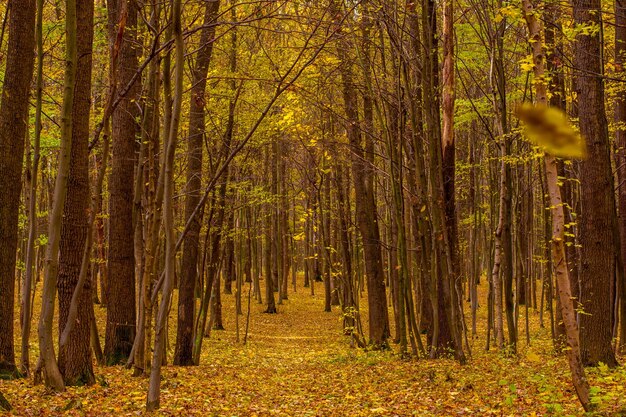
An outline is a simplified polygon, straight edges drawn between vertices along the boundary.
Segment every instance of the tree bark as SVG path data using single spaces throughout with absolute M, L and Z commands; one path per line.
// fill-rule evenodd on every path
M 443 10 L 443 57 L 442 80 L 442 163 L 443 189 L 445 204 L 445 224 L 448 240 L 448 249 L 450 253 L 450 269 L 451 273 L 446 284 L 449 288 L 452 315 L 450 326 L 454 327 L 452 331 L 458 357 L 463 356 L 462 335 L 464 327 L 464 319 L 462 305 L 461 270 L 458 250 L 459 242 L 456 208 L 455 189 L 455 147 L 454 116 L 456 93 L 455 87 L 454 30 L 454 0 L 445 0 Z
M 0 188 L 2 195 L 0 202 L 0 270 L 0 344 L 0 376 L 12 376 L 16 374 L 13 327 L 14 323 L 15 274 L 19 205 L 22 183 L 21 179 L 23 164 L 24 142 L 27 129 L 30 86 L 34 67 L 35 35 L 35 0 L 9 0 L 9 30 L 5 70 L 0 107 Z
M 133 194 L 137 125 L 135 121 L 139 86 L 136 81 L 124 97 L 120 97 L 119 103 L 111 115 L 112 145 L 111 171 L 109 179 L 109 229 L 107 318 L 105 340 L 105 352 L 106 363 L 111 365 L 125 362 L 130 354 L 134 342 L 136 317 L 135 302 L 135 265 L 133 227 Z M 115 81 L 118 93 L 130 83 L 138 67 L 137 34 L 137 23 L 138 7 L 137 0 L 110 0 L 108 7 L 108 18 L 110 45 L 113 50 L 119 32 L 123 32 L 116 71 L 111 75 Z
M 73 294 L 78 283 L 85 244 L 87 238 L 90 197 L 88 159 L 91 87 L 94 0 L 84 0 L 77 3 L 77 31 L 82 35 L 77 38 L 77 64 L 72 121 L 72 138 L 68 185 L 61 231 L 59 276 L 58 283 L 59 311 L 59 336 L 66 326 Z M 77 304 L 78 313 L 67 343 L 59 349 L 59 367 L 66 385 L 89 385 L 95 382 L 92 363 L 90 344 L 90 325 L 92 310 L 91 282 L 87 278 Z
M 581 162 L 580 169 L 581 201 L 582 208 L 579 239 L 582 246 L 581 253 L 582 267 L 580 273 L 581 290 L 580 301 L 583 311 L 579 317 L 582 362 L 586 365 L 596 366 L 601 362 L 611 367 L 617 366 L 617 362 L 612 348 L 613 308 L 615 293 L 616 259 L 616 246 L 618 242 L 614 187 L 611 166 L 608 127 L 604 106 L 602 47 L 601 30 L 590 33 L 579 33 L 576 38 L 576 45 L 574 57 L 574 89 L 577 94 L 580 131 L 587 142 L 587 159 Z M 602 16 L 600 0 L 573 0 L 574 23 L 581 25 L 602 25 Z

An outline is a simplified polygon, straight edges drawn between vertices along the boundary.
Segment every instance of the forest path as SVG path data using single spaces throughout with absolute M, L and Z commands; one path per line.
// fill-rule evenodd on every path
M 324 298 L 322 285 L 317 284 L 315 297 L 308 288 L 300 288 L 278 307 L 278 314 L 264 314 L 264 307 L 252 298 L 248 344 L 236 343 L 234 295 L 222 295 L 225 331 L 213 331 L 210 338 L 205 338 L 200 367 L 164 367 L 161 402 L 162 407 L 156 415 L 187 416 L 369 416 L 548 415 L 549 410 L 580 416 L 581 411 L 570 387 L 567 366 L 563 357 L 552 355 L 549 334 L 545 329 L 533 334 L 533 344 L 529 349 L 521 343 L 519 357 L 506 357 L 493 351 L 484 352 L 484 334 L 480 333 L 473 343 L 473 359 L 463 368 L 451 360 L 402 360 L 393 351 L 373 352 L 350 348 L 348 338 L 342 334 L 341 310 L 336 306 L 331 313 L 323 313 Z M 14 415 L 25 416 L 135 416 L 144 414 L 148 379 L 131 377 L 130 372 L 122 367 L 98 367 L 94 368 L 99 382 L 92 387 L 71 387 L 64 394 L 46 395 L 42 386 L 32 387 L 32 380 L 0 381 L 0 389 L 15 407 Z M 597 384 L 611 376 L 612 392 L 626 396 L 626 372 L 622 368 L 603 374 L 592 374 L 592 383 Z M 175 335 L 176 298 L 170 320 L 169 338 L 170 344 L 168 359 L 172 358 Z M 244 340 L 248 287 L 243 288 L 243 316 L 239 316 L 240 340 Z M 101 335 L 104 329 L 105 309 L 95 307 Z M 486 308 L 479 310 L 480 328 L 486 328 Z M 538 314 L 531 311 L 531 320 L 537 320 Z M 365 304 L 365 293 L 360 304 Z

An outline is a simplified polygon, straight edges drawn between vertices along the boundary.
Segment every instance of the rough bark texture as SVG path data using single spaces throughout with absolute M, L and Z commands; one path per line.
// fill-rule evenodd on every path
M 79 278 L 82 257 L 88 230 L 89 188 L 88 155 L 92 60 L 93 22 L 93 0 L 86 0 L 77 2 L 77 31 L 82 35 L 77 38 L 77 69 L 72 118 L 72 142 L 67 196 L 64 208 L 64 214 L 61 232 L 59 274 L 57 285 L 59 301 L 59 335 L 65 327 L 73 293 Z M 78 315 L 66 345 L 59 352 L 59 368 L 67 385 L 91 384 L 95 382 L 90 349 L 90 328 L 92 295 L 90 279 L 87 279 L 78 302 Z
M 135 102 L 139 89 L 139 85 L 135 82 L 126 95 L 122 97 L 111 118 L 112 132 L 112 155 L 111 172 L 109 180 L 109 241 L 108 264 L 108 303 L 105 342 L 105 356 L 107 364 L 116 364 L 126 360 L 131 351 L 135 335 L 135 273 L 132 212 L 135 156 L 136 146 L 136 124 L 137 106 Z M 118 94 L 122 93 L 131 80 L 138 67 L 136 36 L 137 12 L 137 4 L 135 0 L 110 0 L 109 5 L 109 33 L 111 45 L 115 43 L 121 21 L 126 21 L 121 44 L 115 76 Z
M 195 67 L 192 74 L 192 84 L 189 117 L 188 158 L 185 210 L 185 218 L 189 219 L 199 202 L 201 197 L 202 153 L 204 134 L 205 114 L 204 109 L 207 71 L 211 60 L 215 30 L 215 26 L 207 26 L 200 34 L 200 49 L 198 50 Z M 189 228 L 184 240 L 183 249 L 181 274 L 179 287 L 178 320 L 174 365 L 193 366 L 194 291 L 196 282 L 198 278 L 198 261 L 199 239 L 201 224 L 201 216 L 196 216 Z M 219 0 L 207 0 L 204 20 L 206 25 L 215 20 L 219 7 Z
M 601 361 L 609 366 L 616 366 L 617 362 L 612 348 L 613 312 L 613 302 L 615 294 L 615 240 L 616 220 L 614 188 L 610 158 L 610 147 L 606 117 L 604 107 L 604 90 L 602 77 L 602 47 L 601 32 L 595 31 L 590 35 L 581 34 L 577 35 L 574 60 L 575 74 L 575 89 L 578 100 L 580 130 L 587 143 L 588 157 L 581 163 L 580 173 L 582 215 L 580 221 L 580 234 L 582 266 L 580 273 L 581 290 L 580 299 L 584 313 L 579 315 L 582 360 L 585 365 L 598 365 Z M 600 0 L 575 0 L 573 4 L 574 18 L 577 24 L 601 24 Z
M 22 184 L 21 180 L 24 148 L 24 140 L 27 128 L 30 85 L 34 68 L 35 32 L 35 0 L 10 0 L 9 31 L 5 71 L 0 108 L 0 188 L 2 195 L 0 199 L 0 270 L 0 344 L 0 375 L 13 375 L 16 370 L 14 354 L 14 339 L 13 335 L 14 315 L 15 275 L 19 205 Z

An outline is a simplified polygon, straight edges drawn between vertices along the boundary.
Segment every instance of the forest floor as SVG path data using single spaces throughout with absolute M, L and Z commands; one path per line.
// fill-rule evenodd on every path
M 524 329 L 524 310 L 520 315 L 520 343 L 518 356 L 506 356 L 493 350 L 485 352 L 485 335 L 482 331 L 471 341 L 472 357 L 467 366 L 460 366 L 452 360 L 402 359 L 394 351 L 376 352 L 350 348 L 348 338 L 342 335 L 340 307 L 334 307 L 332 313 L 323 313 L 323 287 L 318 283 L 314 297 L 307 288 L 300 288 L 278 307 L 279 313 L 274 315 L 263 314 L 263 307 L 252 300 L 247 346 L 236 342 L 234 296 L 223 295 L 224 331 L 213 331 L 210 339 L 204 339 L 201 366 L 184 368 L 169 366 L 164 367 L 160 415 L 187 416 L 453 416 L 461 415 L 498 416 L 583 415 L 569 382 L 566 360 L 552 352 L 549 330 L 539 327 L 537 312 L 530 312 L 531 345 L 527 347 Z M 34 386 L 31 379 L 0 381 L 0 389 L 15 408 L 11 414 L 22 416 L 57 416 L 144 415 L 147 384 L 147 378 L 132 378 L 131 372 L 121 367 L 96 367 L 97 384 L 86 387 L 71 387 L 62 394 L 47 394 L 42 386 Z M 626 371 L 624 367 L 612 370 L 602 367 L 588 371 L 602 415 L 618 416 L 626 408 Z M 96 306 L 96 314 L 102 335 L 105 321 L 105 309 Z M 478 329 L 485 329 L 486 308 L 480 307 Z M 243 301 L 244 316 L 240 316 L 240 335 L 243 340 L 247 305 Z M 172 324 L 170 331 L 171 356 L 176 331 Z

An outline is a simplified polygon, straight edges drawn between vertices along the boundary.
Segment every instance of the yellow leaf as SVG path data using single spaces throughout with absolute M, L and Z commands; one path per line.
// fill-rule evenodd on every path
M 528 139 L 534 144 L 538 146 L 548 153 L 557 157 L 568 159 L 584 159 L 586 156 L 586 147 L 585 140 L 575 128 L 569 122 L 567 115 L 557 108 L 527 104 L 523 104 L 517 108 L 516 113 L 520 120 L 524 122 Z

